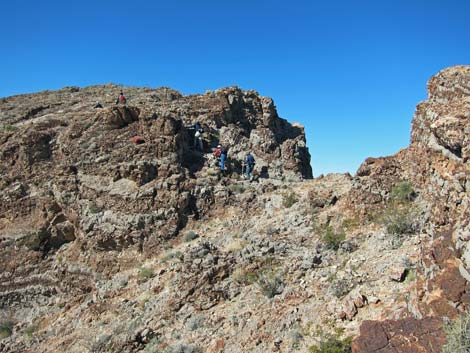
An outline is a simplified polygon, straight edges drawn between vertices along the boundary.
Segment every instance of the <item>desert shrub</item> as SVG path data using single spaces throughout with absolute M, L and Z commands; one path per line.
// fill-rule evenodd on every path
M 245 191 L 245 187 L 241 184 L 232 184 L 228 186 L 228 189 L 233 193 L 241 194 L 242 193 Z
M 351 283 L 345 279 L 336 279 L 332 281 L 331 286 L 330 288 L 332 293 L 335 297 L 340 298 L 342 297 L 351 291 L 352 287 L 353 287 Z
M 292 207 L 294 204 L 298 202 L 298 198 L 296 194 L 295 193 L 291 191 L 292 192 L 285 193 L 283 194 L 283 198 L 282 203 L 283 207 L 288 208 Z
M 152 269 L 144 267 L 141 267 L 138 272 L 138 276 L 140 280 L 147 280 L 153 277 L 154 277 L 154 272 Z
M 112 338 L 112 335 L 108 334 L 102 334 L 95 338 L 91 345 L 91 351 L 94 352 L 99 352 L 105 350 L 108 345 L 109 345 Z
M 342 228 L 348 231 L 353 230 L 359 227 L 361 223 L 357 216 L 352 218 L 347 218 L 342 221 Z
M 162 344 L 161 336 L 155 336 L 157 337 L 153 337 L 145 346 L 144 352 L 149 353 L 157 353 L 161 351 L 160 348 L 161 342 Z
M 390 199 L 395 201 L 404 202 L 413 201 L 416 196 L 416 193 L 411 183 L 407 181 L 402 181 L 394 186 L 391 190 L 390 193 Z
M 188 321 L 187 326 L 188 330 L 193 331 L 197 330 L 198 329 L 203 326 L 205 318 L 204 319 L 204 315 L 198 315 L 191 317 Z
M 225 251 L 230 252 L 237 252 L 243 250 L 248 244 L 248 242 L 246 240 L 242 239 L 233 239 L 231 242 L 226 245 L 225 250 Z
M 465 353 L 470 353 L 470 315 L 466 314 L 444 325 L 444 330 L 446 334 L 447 338 L 447 343 L 444 345 L 442 353 L 454 353 L 458 352 Z
M 268 236 L 272 236 L 278 234 L 279 234 L 280 231 L 279 228 L 278 228 L 271 226 L 267 228 L 266 233 Z
M 387 234 L 397 236 L 408 234 L 412 234 L 418 230 L 417 212 L 408 205 L 390 204 L 384 212 L 381 218 L 381 222 L 385 227 Z
M 101 212 L 101 209 L 95 202 L 91 202 L 89 206 L 88 207 L 89 211 L 91 214 L 95 214 Z
M 12 335 L 13 331 L 14 322 L 10 320 L 8 320 L 0 322 L 0 339 L 3 339 L 8 337 Z
M 266 297 L 271 298 L 282 293 L 284 289 L 285 285 L 280 275 L 272 271 L 266 271 L 257 275 L 256 282 L 257 286 Z
M 17 127 L 13 125 L 7 124 L 2 126 L 2 130 L 6 132 L 12 132 L 18 129 L 17 128 Z
M 172 259 L 175 259 L 182 260 L 184 256 L 181 251 L 169 251 L 164 257 L 163 255 L 162 261 L 164 262 L 168 261 Z
M 257 277 L 256 273 L 253 272 L 243 268 L 239 268 L 234 271 L 232 275 L 232 279 L 236 282 L 243 285 L 247 285 L 255 283 Z
M 321 341 L 319 346 L 313 346 L 308 349 L 310 353 L 351 353 L 351 342 L 352 340 L 350 336 L 344 339 L 340 339 L 337 335 L 330 335 Z
M 39 325 L 37 324 L 33 324 L 29 326 L 25 329 L 25 334 L 27 337 L 31 337 L 38 331 L 39 327 Z
M 197 238 L 198 236 L 194 231 L 190 231 L 188 232 L 187 232 L 184 238 L 185 243 L 186 242 L 189 242 Z
M 162 341 L 162 337 L 160 336 L 156 336 L 152 338 L 145 346 L 144 352 L 147 353 L 157 353 L 161 352 L 160 345 L 161 347 Z
M 333 227 L 329 225 L 321 229 L 322 236 L 322 240 L 325 244 L 328 249 L 337 250 L 338 250 L 341 244 L 345 239 L 345 235 L 343 231 L 335 231 Z

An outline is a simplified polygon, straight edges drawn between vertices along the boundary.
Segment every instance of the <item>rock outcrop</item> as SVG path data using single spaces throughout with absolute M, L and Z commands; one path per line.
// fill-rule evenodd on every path
M 470 200 L 468 193 L 470 174 L 468 135 L 470 120 L 468 66 L 445 69 L 428 82 L 429 99 L 419 104 L 413 120 L 410 146 L 389 157 L 366 159 L 355 175 L 325 175 L 313 180 L 303 128 L 279 118 L 272 100 L 234 87 L 186 97 L 171 89 L 125 88 L 128 105 L 114 105 L 119 86 L 68 87 L 58 90 L 0 99 L 0 352 L 231 352 L 303 352 L 340 332 L 354 336 L 353 353 L 377 353 L 440 352 L 446 339 L 442 329 L 444 319 L 454 319 L 470 305 Z M 220 174 L 211 150 L 220 143 L 229 147 L 228 173 Z M 243 180 L 241 160 L 251 150 L 257 161 L 254 181 Z M 203 150 L 196 149 L 191 126 L 199 121 L 204 130 Z M 92 109 L 98 99 L 105 108 Z
M 429 80 L 428 86 L 429 99 L 418 105 L 413 120 L 410 146 L 391 157 L 373 159 L 369 159 L 359 168 L 349 200 L 364 217 L 368 214 L 367 209 L 385 207 L 391 188 L 399 181 L 405 180 L 411 182 L 419 191 L 419 197 L 423 202 L 421 209 L 421 230 L 423 237 L 420 264 L 417 269 L 422 276 L 415 289 L 416 297 L 413 301 L 412 309 L 400 315 L 404 317 L 411 316 L 420 319 L 426 317 L 441 318 L 454 318 L 470 304 L 469 268 L 467 246 L 469 231 L 470 198 L 468 196 L 468 188 L 470 181 L 470 166 L 468 156 L 470 145 L 468 134 L 470 130 L 470 68 L 466 66 L 458 66 L 444 70 Z M 362 344 L 356 344 L 354 353 L 366 353 L 377 351 L 367 347 L 374 345 L 367 341 L 374 339 L 364 328 L 364 333 L 358 340 Z M 418 339 L 415 346 L 405 348 L 396 348 L 393 352 L 421 351 L 431 352 L 432 350 L 417 347 L 429 338 Z M 382 328 L 389 337 L 393 336 L 392 329 Z M 404 325 L 400 320 L 392 325 Z M 417 322 L 416 331 L 421 323 Z

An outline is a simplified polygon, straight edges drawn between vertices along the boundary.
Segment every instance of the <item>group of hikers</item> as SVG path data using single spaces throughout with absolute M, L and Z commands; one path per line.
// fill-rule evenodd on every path
M 204 152 L 204 147 L 203 136 L 204 130 L 200 123 L 196 121 L 196 123 L 186 126 L 188 130 L 193 132 L 193 148 L 202 152 Z M 226 173 L 227 148 L 219 144 L 213 151 L 213 156 L 217 159 L 219 168 L 222 173 Z M 245 156 L 244 160 L 242 164 L 242 173 L 246 179 L 252 179 L 255 162 L 255 159 L 250 151 Z M 121 91 L 114 104 L 126 104 L 127 100 L 122 91 Z M 96 109 L 103 108 L 102 104 L 98 101 L 94 107 Z
M 251 153 L 252 152 L 248 152 L 245 156 L 244 160 L 242 164 L 242 173 L 245 179 L 251 180 L 253 177 L 253 172 L 255 164 L 255 159 Z M 213 153 L 214 157 L 216 157 L 218 161 L 220 170 L 224 173 L 226 169 L 227 149 L 223 146 L 219 144 L 215 149 Z
M 193 133 L 193 148 L 202 152 L 204 151 L 204 147 L 203 136 L 204 130 L 200 123 L 196 122 L 197 123 L 185 126 L 189 131 Z M 222 173 L 226 173 L 227 148 L 219 144 L 213 151 L 213 155 L 216 159 L 219 167 Z M 249 151 L 246 155 L 242 164 L 242 173 L 246 179 L 252 179 L 253 175 L 253 171 L 255 163 L 255 159 Z

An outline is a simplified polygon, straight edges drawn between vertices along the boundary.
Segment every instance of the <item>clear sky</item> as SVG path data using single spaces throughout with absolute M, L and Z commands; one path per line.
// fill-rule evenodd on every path
M 126 85 L 160 87 L 169 86 L 185 94 L 200 93 L 225 86 L 237 85 L 244 89 L 255 89 L 261 94 L 274 98 L 279 114 L 291 122 L 300 122 L 305 126 L 314 174 L 349 171 L 353 174 L 366 157 L 389 155 L 408 145 L 411 120 L 417 103 L 426 98 L 426 82 L 431 76 L 447 66 L 470 63 L 470 0 L 332 0 L 326 1 L 304 0 L 164 0 L 115 0 L 47 1 L 16 0 L 2 2 L 0 29 L 0 97 L 72 85 L 82 86 L 112 82 Z

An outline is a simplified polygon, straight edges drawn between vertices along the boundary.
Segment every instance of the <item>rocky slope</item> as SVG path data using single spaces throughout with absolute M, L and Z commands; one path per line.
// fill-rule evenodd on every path
M 469 205 L 468 131 L 470 111 L 470 67 L 453 67 L 440 73 L 428 82 L 429 99 L 418 106 L 413 122 L 411 146 L 390 157 L 366 160 L 355 175 L 330 175 L 313 179 L 302 126 L 279 119 L 272 100 L 253 92 L 231 87 L 188 97 L 170 89 L 125 88 L 128 105 L 113 105 L 120 87 L 112 85 L 75 88 L 0 99 L 0 190 L 0 274 L 1 352 L 304 352 L 333 334 L 353 335 L 353 352 L 438 352 L 445 341 L 441 319 L 456 317 L 470 301 Z M 226 176 L 218 173 L 210 149 L 220 143 L 229 146 L 229 171 Z M 242 156 L 251 149 L 257 161 L 255 181 L 249 182 L 240 177 Z M 194 151 L 190 125 L 198 121 L 204 126 L 205 151 Z M 394 193 L 403 180 L 413 189 L 405 201 Z M 408 227 L 396 231 L 397 216 Z M 93 109 L 95 101 L 101 101 L 105 109 Z M 142 144 L 131 143 L 134 136 L 141 136 Z

